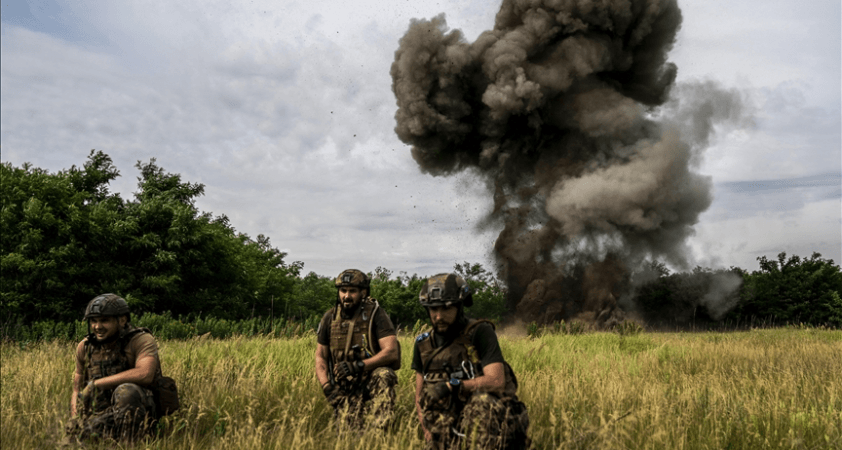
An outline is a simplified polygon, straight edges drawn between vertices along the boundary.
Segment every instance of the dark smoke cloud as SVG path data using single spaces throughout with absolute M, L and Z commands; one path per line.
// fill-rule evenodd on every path
M 662 258 L 679 267 L 686 266 L 686 243 L 700 214 L 711 204 L 711 180 L 693 171 L 695 156 L 706 143 L 716 122 L 741 117 L 740 98 L 711 84 L 701 83 L 680 88 L 692 101 L 667 104 L 678 68 L 666 60 L 681 23 L 681 12 L 674 0 L 619 1 L 506 0 L 498 13 L 494 29 L 481 34 L 473 43 L 466 42 L 460 30 L 448 30 L 444 16 L 412 22 L 397 51 L 391 71 L 398 107 L 395 130 L 401 140 L 412 145 L 412 154 L 422 171 L 438 177 L 470 168 L 483 177 L 495 202 L 489 218 L 504 226 L 494 246 L 500 273 L 508 283 L 511 303 L 527 319 L 546 321 L 579 316 L 607 323 L 623 315 L 614 300 L 629 287 L 629 270 L 645 258 Z M 707 108 L 698 93 L 715 92 Z M 670 118 L 655 118 L 663 108 Z

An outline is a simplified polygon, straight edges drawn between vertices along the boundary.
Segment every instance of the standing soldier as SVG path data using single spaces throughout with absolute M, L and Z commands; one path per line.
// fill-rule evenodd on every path
M 131 326 L 128 303 L 122 298 L 110 293 L 95 297 L 87 306 L 84 317 L 89 323 L 90 334 L 78 344 L 75 357 L 76 362 L 71 400 L 71 418 L 67 430 L 69 435 L 82 439 L 93 437 L 109 437 L 115 439 L 131 439 L 145 434 L 161 411 L 156 410 L 156 400 L 152 389 L 153 383 L 158 383 L 162 378 L 156 341 L 148 329 Z M 178 407 L 170 405 L 165 408 L 172 410 Z
M 517 381 L 512 370 L 503 357 L 493 326 L 489 321 L 468 319 L 462 308 L 472 306 L 472 291 L 464 279 L 454 274 L 440 274 L 425 280 L 419 295 L 420 302 L 428 311 L 434 331 L 422 334 L 416 338 L 411 368 L 416 371 L 416 407 L 428 449 L 458 448 L 463 439 L 481 449 L 514 449 L 527 448 L 530 444 L 526 434 L 529 421 L 526 406 L 516 397 Z
M 359 270 L 350 269 L 341 272 L 334 282 L 338 291 L 336 306 L 325 313 L 319 325 L 315 358 L 316 375 L 329 404 L 334 408 L 335 416 L 344 419 L 345 424 L 355 428 L 362 428 L 366 421 L 366 413 L 371 412 L 370 425 L 384 430 L 393 416 L 397 378 L 395 370 L 400 368 L 400 350 L 394 326 L 386 313 L 375 300 L 369 297 L 370 281 L 367 275 Z

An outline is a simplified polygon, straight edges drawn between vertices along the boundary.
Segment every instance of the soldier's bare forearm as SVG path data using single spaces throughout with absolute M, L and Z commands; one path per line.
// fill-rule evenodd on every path
M 505 388 L 505 377 L 503 363 L 493 363 L 483 369 L 484 373 L 483 375 L 473 379 L 465 380 L 462 383 L 462 388 L 470 392 L 482 391 L 502 392 Z
M 363 360 L 366 371 L 370 371 L 380 367 L 390 366 L 397 362 L 399 357 L 398 344 L 396 336 L 389 336 L 379 340 L 379 343 L 381 350 L 370 357 Z
M 321 386 L 324 386 L 331 381 L 329 370 L 328 358 L 330 357 L 328 347 L 317 343 L 317 346 L 314 357 L 315 361 L 315 370 L 317 379 Z
M 111 389 L 125 383 L 132 383 L 144 386 L 149 386 L 154 379 L 155 371 L 144 368 L 137 367 L 116 374 L 95 380 L 95 386 L 99 389 Z
M 363 360 L 365 367 L 365 371 L 370 371 L 374 369 L 379 367 L 390 366 L 397 361 L 397 351 L 393 349 L 391 351 L 384 349 L 379 352 L 371 357 Z
M 325 360 L 321 359 L 317 359 L 316 362 L 315 368 L 317 379 L 320 385 L 324 386 L 326 384 L 330 382 L 330 378 L 328 372 L 328 368 Z
M 77 372 L 75 372 L 73 378 L 71 399 L 70 402 L 70 412 L 71 418 L 76 416 L 77 412 L 76 410 L 77 402 L 78 395 L 82 387 L 81 386 L 84 376 Z

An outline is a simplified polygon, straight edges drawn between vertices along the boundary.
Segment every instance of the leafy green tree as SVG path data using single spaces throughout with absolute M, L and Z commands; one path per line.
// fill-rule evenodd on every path
M 414 274 L 410 276 L 404 272 L 396 276 L 389 270 L 378 266 L 372 277 L 372 294 L 389 313 L 396 326 L 411 327 L 419 320 L 424 321 L 428 320 L 428 314 L 418 301 L 418 295 L 426 278 Z M 506 311 L 505 291 L 493 275 L 479 264 L 473 264 L 466 262 L 462 264 L 455 264 L 454 271 L 465 279 L 474 291 L 474 302 L 472 307 L 466 308 L 466 313 L 472 317 L 499 320 L 503 317 Z
M 73 300 L 88 296 L 88 285 L 101 268 L 101 253 L 96 245 L 90 245 L 90 236 L 98 236 L 103 229 L 107 229 L 114 216 L 111 212 L 122 205 L 120 197 L 108 194 L 108 183 L 120 175 L 105 153 L 92 151 L 86 164 L 81 168 L 76 167 L 53 174 L 25 163 L 20 169 L 4 162 L 0 168 L 0 196 L 2 200 L 0 250 L 0 270 L 2 309 L 3 317 L 24 316 L 29 319 L 64 317 L 77 312 L 77 303 Z
M 293 293 L 290 299 L 285 305 L 286 310 L 285 315 L 289 317 L 302 318 L 316 316 L 320 319 L 325 312 L 336 304 L 337 294 L 333 278 L 319 275 L 311 271 L 306 276 L 297 278 L 294 282 Z
M 829 259 L 823 259 L 819 253 L 813 253 L 810 258 L 803 258 L 794 255 L 788 258 L 785 252 L 778 254 L 777 260 L 771 260 L 763 256 L 758 258 L 760 269 L 749 274 L 744 274 L 745 285 L 739 304 L 730 315 L 731 319 L 744 321 L 750 318 L 769 318 L 777 322 L 799 322 L 817 325 L 824 324 L 838 327 L 842 326 L 842 302 L 839 297 L 842 292 L 842 273 L 839 266 Z
M 684 326 L 697 325 L 719 321 L 738 301 L 742 280 L 739 271 L 720 269 L 714 270 L 697 266 L 691 272 L 671 274 L 663 263 L 651 262 L 635 275 L 636 290 L 633 299 L 636 311 L 642 315 L 652 325 Z
M 506 301 L 506 291 L 501 285 L 494 275 L 478 263 L 470 263 L 466 261 L 463 264 L 457 263 L 454 266 L 454 271 L 465 279 L 471 287 L 473 291 L 473 306 L 466 308 L 467 315 L 477 318 L 485 318 L 497 321 L 501 320 L 508 311 Z
M 392 272 L 379 266 L 373 275 L 371 285 L 372 297 L 377 298 L 382 307 L 388 312 L 394 324 L 400 327 L 412 327 L 418 320 L 426 318 L 426 312 L 417 299 L 424 279 L 414 274 L 410 276 L 404 273 L 392 278 Z
M 202 184 L 182 181 L 180 175 L 167 173 L 152 161 L 135 165 L 141 171 L 134 200 L 126 201 L 108 191 L 108 184 L 119 175 L 110 157 L 102 152 L 92 151 L 82 169 L 75 167 L 53 174 L 26 164 L 20 169 L 4 163 L 0 169 L 2 208 L 0 219 L 3 231 L 0 243 L 2 314 L 26 321 L 45 319 L 69 320 L 78 318 L 90 298 L 102 292 L 115 292 L 124 296 L 137 313 L 171 311 L 175 315 L 202 315 L 233 319 L 273 314 L 275 301 L 286 310 L 302 263 L 285 264 L 286 254 L 271 246 L 267 237 L 261 235 L 255 240 L 234 231 L 225 215 L 217 217 L 198 211 L 194 200 L 205 192 Z

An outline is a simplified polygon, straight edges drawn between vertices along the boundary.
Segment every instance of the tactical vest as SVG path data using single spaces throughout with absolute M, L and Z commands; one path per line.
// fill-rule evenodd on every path
M 482 323 L 488 323 L 494 326 L 490 321 L 470 319 L 463 331 L 451 342 L 437 348 L 434 347 L 434 337 L 429 333 L 422 334 L 416 339 L 422 363 L 422 373 L 425 383 L 436 383 L 449 380 L 453 376 L 462 379 L 468 379 L 483 376 L 483 369 L 477 350 L 472 344 L 473 335 L 478 325 Z M 517 389 L 517 380 L 510 366 L 504 360 L 505 388 L 498 394 L 514 396 Z
M 120 336 L 115 341 L 100 345 L 95 342 L 95 338 L 89 336 L 85 344 L 86 366 L 85 383 L 94 380 L 109 376 L 134 368 L 134 361 L 130 361 L 126 354 L 125 349 L 132 338 L 139 334 L 152 332 L 146 328 L 140 328 L 132 327 L 120 330 Z M 160 364 L 157 369 L 156 378 L 161 375 Z
M 334 364 L 343 361 L 354 361 L 366 359 L 380 351 L 378 339 L 373 339 L 373 318 L 379 307 L 377 301 L 367 296 L 361 303 L 351 319 L 343 319 L 341 313 L 341 307 L 337 304 L 330 327 L 330 354 Z

